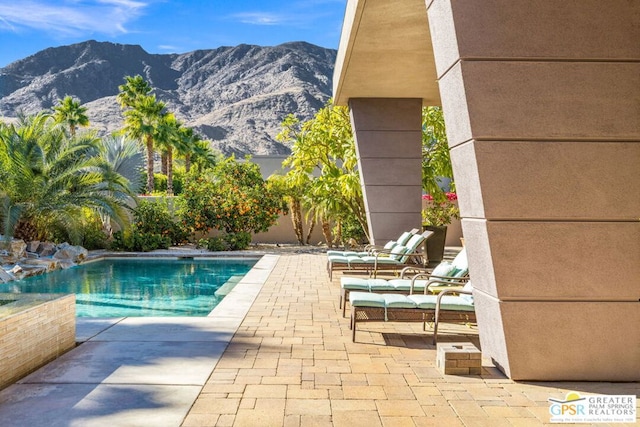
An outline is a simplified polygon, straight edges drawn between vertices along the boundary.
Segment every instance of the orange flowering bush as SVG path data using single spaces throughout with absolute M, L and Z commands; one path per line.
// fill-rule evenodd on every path
M 180 206 L 179 214 L 185 226 L 193 232 L 201 232 L 206 233 L 212 229 L 217 229 L 230 234 L 237 233 L 265 232 L 275 223 L 286 206 L 281 195 L 268 185 L 262 177 L 258 166 L 250 161 L 238 162 L 232 157 L 219 163 L 209 175 L 190 176 L 186 181 L 183 193 L 180 197 Z

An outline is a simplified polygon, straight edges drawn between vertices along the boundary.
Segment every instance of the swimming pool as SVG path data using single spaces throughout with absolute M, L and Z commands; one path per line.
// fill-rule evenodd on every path
M 206 316 L 224 297 L 215 293 L 226 283 L 236 282 L 252 268 L 258 259 L 213 259 L 191 258 L 186 259 L 130 258 L 107 258 L 99 261 L 87 263 L 65 270 L 58 270 L 50 273 L 0 285 L 0 292 L 43 293 L 74 293 L 76 297 L 76 317 L 111 317 L 190 316 Z

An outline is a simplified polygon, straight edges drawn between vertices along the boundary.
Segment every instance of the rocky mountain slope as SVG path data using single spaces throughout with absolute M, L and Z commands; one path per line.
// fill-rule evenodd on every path
M 122 113 L 116 101 L 119 85 L 124 83 L 124 76 L 140 74 L 153 86 L 157 97 L 166 102 L 168 106 L 186 125 L 196 128 L 202 136 L 212 141 L 212 146 L 227 154 L 286 154 L 290 149 L 275 140 L 282 120 L 290 112 L 305 120 L 312 117 L 331 95 L 331 81 L 336 51 L 301 42 L 288 43 L 273 47 L 247 45 L 195 51 L 183 54 L 148 54 L 140 46 L 88 41 L 83 43 L 47 49 L 0 69 L 0 117 L 9 120 L 21 111 L 28 114 L 51 108 L 61 98 L 69 94 L 79 99 L 87 107 L 91 126 L 104 135 L 122 127 Z

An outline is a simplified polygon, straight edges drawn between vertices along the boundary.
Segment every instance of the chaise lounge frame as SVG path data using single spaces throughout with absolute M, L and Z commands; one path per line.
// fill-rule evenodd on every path
M 426 254 L 422 251 L 409 251 L 398 255 L 406 261 L 395 263 L 383 262 L 382 258 L 386 258 L 391 254 L 393 250 L 375 250 L 372 255 L 374 258 L 373 262 L 335 263 L 329 259 L 326 266 L 329 279 L 332 280 L 333 272 L 338 270 L 358 272 L 364 271 L 375 278 L 379 271 L 395 271 L 412 266 L 423 267 L 426 263 Z M 420 234 L 424 238 L 418 246 L 432 235 L 433 231 L 426 231 Z
M 440 322 L 451 323 L 477 323 L 475 311 L 457 310 L 441 309 L 441 303 L 443 296 L 454 294 L 466 294 L 470 295 L 473 293 L 457 289 L 448 289 L 439 293 L 437 297 L 435 308 L 391 308 L 359 306 L 351 305 L 351 313 L 350 328 L 352 331 L 352 342 L 355 342 L 356 329 L 358 323 L 369 322 L 419 322 L 423 323 L 423 330 L 426 330 L 426 324 L 433 322 L 433 344 L 437 344 L 437 336 L 438 326 Z M 424 292 L 427 293 L 428 285 Z M 437 283 L 440 281 L 435 281 L 432 283 Z
M 428 273 L 434 269 L 433 268 L 429 269 L 418 268 L 411 266 L 402 269 L 400 273 L 400 279 L 405 279 L 408 272 L 414 272 L 418 269 L 423 272 L 411 276 L 411 282 L 409 290 L 395 290 L 389 289 L 379 290 L 371 290 L 368 292 L 379 293 L 391 293 L 406 294 L 410 295 L 414 293 L 415 285 L 416 280 L 423 279 L 431 280 L 435 283 L 446 283 L 449 289 L 460 289 L 470 279 L 467 272 L 467 275 L 455 278 L 447 276 L 438 276 Z M 342 316 L 345 317 L 346 313 L 346 304 L 349 299 L 349 293 L 355 291 L 341 286 L 339 301 L 339 306 L 342 310 Z M 434 293 L 439 292 L 444 288 L 440 287 L 432 289 Z M 358 292 L 363 290 L 354 290 Z

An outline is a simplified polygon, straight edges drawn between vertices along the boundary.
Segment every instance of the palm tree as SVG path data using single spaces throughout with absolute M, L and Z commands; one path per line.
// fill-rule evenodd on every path
M 196 167 L 197 171 L 202 171 L 209 168 L 213 168 L 222 158 L 222 154 L 218 151 L 211 148 L 209 140 L 198 140 L 193 147 L 193 151 L 190 157 L 191 163 L 197 166 Z
M 190 171 L 191 163 L 191 159 L 194 152 L 195 152 L 197 143 L 202 140 L 199 134 L 195 133 L 192 128 L 186 127 L 181 127 L 179 131 L 179 135 L 180 141 L 176 149 L 176 150 L 180 156 L 184 157 L 185 161 L 185 170 L 187 173 Z
M 122 109 L 127 109 L 125 112 L 125 126 L 124 131 L 132 138 L 140 140 L 147 148 L 147 181 L 146 190 L 148 194 L 154 190 L 153 173 L 154 169 L 153 164 L 153 135 L 155 124 L 164 108 L 164 104 L 155 101 L 155 96 L 150 95 L 152 88 L 146 80 L 140 75 L 134 76 L 126 76 L 124 84 L 118 86 L 119 92 L 116 98 Z
M 89 120 L 86 114 L 87 108 L 81 106 L 79 101 L 73 99 L 71 96 L 68 95 L 63 98 L 58 100 L 58 105 L 53 107 L 53 117 L 56 123 L 63 123 L 69 126 L 71 136 L 75 137 L 77 125 L 85 127 L 89 125 Z
M 102 139 L 100 149 L 100 157 L 112 166 L 115 172 L 123 176 L 129 183 L 129 185 L 135 192 L 142 191 L 143 182 L 141 178 L 141 174 L 144 170 L 145 160 L 144 147 L 137 141 L 130 139 L 123 135 L 119 136 L 110 136 Z
M 116 99 L 119 104 L 123 109 L 128 107 L 133 108 L 140 97 L 148 96 L 151 93 L 152 89 L 148 82 L 140 75 L 133 76 L 135 77 L 127 76 L 125 78 L 125 84 L 118 86 L 119 92 Z
M 166 113 L 159 119 L 155 134 L 155 140 L 161 149 L 166 160 L 167 170 L 166 169 L 167 181 L 167 195 L 173 195 L 173 149 L 180 144 L 180 134 L 181 124 L 172 113 Z
M 303 245 L 308 242 L 315 223 L 315 217 L 308 221 L 308 225 L 310 230 L 307 234 L 307 238 L 305 241 L 302 202 L 305 192 L 304 187 L 308 185 L 310 179 L 308 175 L 298 175 L 290 172 L 285 175 L 275 174 L 271 175 L 268 179 L 269 183 L 281 193 L 284 201 L 288 204 L 289 212 L 290 212 L 293 229 L 299 244 Z M 299 181 L 300 176 L 307 179 L 304 181 Z
M 154 137 L 156 133 L 156 129 L 163 116 L 165 105 L 162 101 L 157 101 L 155 95 L 146 95 L 138 97 L 134 104 L 132 109 L 125 111 L 125 126 L 124 130 L 129 137 L 142 141 L 146 147 L 147 167 L 147 182 L 146 189 L 148 194 L 152 193 L 154 189 Z
M 100 158 L 111 166 L 115 172 L 122 176 L 126 181 L 128 186 L 135 195 L 143 190 L 143 184 L 142 173 L 144 170 L 145 159 L 144 148 L 138 141 L 132 140 L 123 135 L 119 136 L 114 135 L 102 139 L 99 154 Z M 100 217 L 103 225 L 103 230 L 107 236 L 112 236 L 111 218 L 103 213 Z
M 7 238 L 13 235 L 15 227 L 23 215 L 25 204 L 15 203 L 15 200 L 23 200 L 35 194 L 45 184 L 42 180 L 42 165 L 45 159 L 47 150 L 53 152 L 58 151 L 65 134 L 61 127 L 51 128 L 51 116 L 45 113 L 41 113 L 32 117 L 21 116 L 16 124 L 4 125 L 0 128 L 0 196 L 3 200 L 0 215 L 3 227 L 3 233 Z
M 52 230 L 63 230 L 73 244 L 79 242 L 83 208 L 108 217 L 124 227 L 127 217 L 127 207 L 131 205 L 133 193 L 128 180 L 114 170 L 110 164 L 100 157 L 100 140 L 91 132 L 75 138 L 69 138 L 43 114 L 22 120 L 18 125 L 4 126 L 0 129 L 0 169 L 2 173 L 0 216 L 5 236 L 14 236 L 30 240 L 51 238 Z

